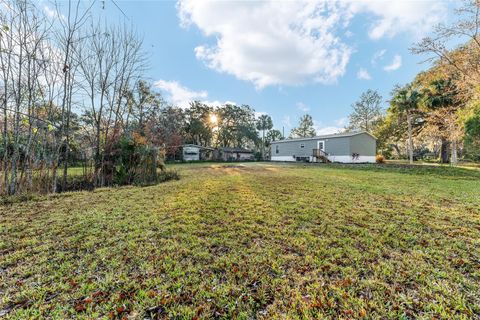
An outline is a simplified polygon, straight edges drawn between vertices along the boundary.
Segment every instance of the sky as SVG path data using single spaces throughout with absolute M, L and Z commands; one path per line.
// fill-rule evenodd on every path
M 429 67 L 423 62 L 426 57 L 413 55 L 408 51 L 412 44 L 431 33 L 436 24 L 452 20 L 457 0 L 365 0 L 257 1 L 210 1 L 206 0 L 148 1 L 96 1 L 93 10 L 104 19 L 112 23 L 126 19 L 142 36 L 150 64 L 146 76 L 167 101 L 185 108 L 192 99 L 218 105 L 225 103 L 248 104 L 259 114 L 266 113 L 272 117 L 275 127 L 287 135 L 304 113 L 312 114 L 318 134 L 338 132 L 347 124 L 352 103 L 367 89 L 378 90 L 385 100 L 384 107 L 388 106 L 389 93 L 395 84 L 404 84 L 412 80 L 418 72 Z M 51 9 L 46 2 L 43 9 L 47 12 Z

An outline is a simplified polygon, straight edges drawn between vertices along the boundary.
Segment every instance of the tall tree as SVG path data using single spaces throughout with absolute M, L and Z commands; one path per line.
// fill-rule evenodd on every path
M 376 124 L 375 129 L 373 133 L 377 139 L 377 149 L 379 153 L 385 156 L 389 157 L 392 155 L 392 151 L 395 151 L 395 156 L 400 158 L 402 154 L 401 149 L 402 141 L 404 141 L 406 130 L 403 121 L 402 117 L 399 116 L 394 109 L 396 107 L 391 107 L 387 110 L 387 114 Z
M 467 119 L 465 122 L 465 145 L 467 156 L 473 160 L 478 161 L 480 160 L 480 105 L 476 104 L 470 109 L 473 111 L 470 115 L 467 115 Z
M 313 120 L 311 115 L 307 114 L 304 114 L 300 119 L 298 127 L 292 129 L 290 134 L 290 138 L 296 138 L 313 137 L 316 135 L 316 131 L 314 127 L 312 126 L 314 125 Z
M 360 99 L 353 104 L 352 105 L 352 112 L 349 117 L 349 123 L 350 121 L 349 129 L 354 130 L 360 130 L 369 132 L 373 131 L 375 122 L 379 120 L 382 114 L 382 106 L 381 108 L 382 99 L 381 95 L 376 91 L 370 89 L 365 92 L 361 94 Z
M 459 107 L 458 94 L 457 89 L 454 83 L 451 79 L 444 79 L 440 78 L 432 81 L 425 86 L 422 92 L 424 97 L 424 103 L 426 116 L 424 132 L 429 133 L 439 138 L 441 142 L 440 149 L 440 159 L 442 163 L 447 163 L 449 158 L 448 151 L 449 143 L 451 146 L 451 155 L 450 159 L 453 165 L 457 163 L 457 153 L 458 143 L 461 133 L 461 129 L 458 123 L 457 112 Z
M 475 94 L 475 89 L 480 81 L 480 37 L 479 33 L 480 27 L 480 2 L 477 0 L 462 0 L 463 6 L 456 10 L 456 20 L 449 24 L 440 24 L 436 27 L 434 35 L 423 39 L 412 47 L 411 51 L 416 54 L 424 54 L 428 56 L 427 61 L 439 63 L 450 69 L 450 73 L 459 75 L 456 79 L 458 86 L 467 97 Z M 456 43 L 457 39 L 466 39 L 466 43 L 460 46 L 451 48 L 452 43 Z
M 266 143 L 271 143 L 272 141 L 276 141 L 284 139 L 283 138 L 283 136 L 280 130 L 274 129 L 272 129 L 268 131 L 266 135 Z
M 187 135 L 186 138 L 187 142 L 192 143 L 199 145 L 205 146 L 209 146 L 212 144 L 213 134 L 212 128 L 210 123 L 211 115 L 215 112 L 213 107 L 198 101 L 194 101 L 190 103 L 190 107 L 186 111 L 186 128 L 185 130 Z
M 421 92 L 410 86 L 406 86 L 404 87 L 398 87 L 394 89 L 393 96 L 391 102 L 391 104 L 397 108 L 400 113 L 406 114 L 407 122 L 408 144 L 407 144 L 409 156 L 409 160 L 412 165 L 413 163 L 413 144 L 412 125 L 412 121 L 413 115 L 418 108 L 422 98 Z
M 66 18 L 58 19 L 62 26 L 58 34 L 57 39 L 58 48 L 61 50 L 63 86 L 62 87 L 63 91 L 61 95 L 62 124 L 62 136 L 64 136 L 64 143 L 59 146 L 63 149 L 63 168 L 62 189 L 66 190 L 71 133 L 71 118 L 75 81 L 78 65 L 73 53 L 76 49 L 76 47 L 81 41 L 83 36 L 80 31 L 89 16 L 91 6 L 84 10 L 80 8 L 81 1 L 77 0 L 75 5 L 70 1 L 68 2 Z M 56 17 L 62 16 L 58 7 L 56 9 Z M 54 180 L 54 186 L 56 186 L 55 173 Z
M 269 115 L 263 114 L 258 119 L 256 123 L 256 128 L 257 130 L 262 132 L 262 159 L 266 158 L 265 157 L 265 131 L 267 130 L 271 130 L 273 127 L 273 123 L 271 118 Z
M 90 122 L 93 126 L 92 130 L 94 138 L 95 170 L 96 186 L 105 186 L 105 158 L 113 145 L 120 136 L 123 128 L 124 120 L 129 109 L 129 88 L 134 87 L 145 67 L 145 62 L 142 47 L 142 40 L 131 30 L 125 27 L 117 27 L 113 26 L 105 28 L 100 24 L 92 24 L 90 31 L 91 36 L 87 37 L 77 51 L 80 72 L 82 79 L 82 86 L 83 92 L 88 100 L 87 114 L 94 118 Z
M 252 147 L 258 144 L 259 141 L 256 126 L 254 110 L 250 106 L 246 105 L 237 106 L 235 105 L 227 104 L 215 110 L 218 117 L 217 132 L 218 146 L 225 147 Z

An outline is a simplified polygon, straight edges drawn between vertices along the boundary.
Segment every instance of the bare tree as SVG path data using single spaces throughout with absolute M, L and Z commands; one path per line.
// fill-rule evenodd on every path
M 70 0 L 61 6 L 57 4 L 55 14 L 48 16 L 30 0 L 0 0 L 0 86 L 1 172 L 0 193 L 14 194 L 21 191 L 32 191 L 34 183 L 41 184 L 44 192 L 67 190 L 68 167 L 72 146 L 71 141 L 78 142 L 76 107 L 83 106 L 87 127 L 81 132 L 83 141 L 89 142 L 93 148 L 96 174 L 95 185 L 105 186 L 105 158 L 111 157 L 111 147 L 119 136 L 126 134 L 132 103 L 132 92 L 145 70 L 146 60 L 142 50 L 142 42 L 138 35 L 126 26 L 107 26 L 100 23 L 94 23 L 89 10 L 95 1 Z M 63 170 L 60 189 L 58 181 L 60 166 Z M 145 113 L 141 110 L 142 119 Z M 87 22 L 91 25 L 88 29 Z
M 426 62 L 435 62 L 450 68 L 450 74 L 457 74 L 458 86 L 463 89 L 466 95 L 472 94 L 476 84 L 480 81 L 480 2 L 477 0 L 463 0 L 463 6 L 456 10 L 458 20 L 451 24 L 441 24 L 437 25 L 433 36 L 424 38 L 412 47 L 411 51 L 416 54 L 423 54 L 428 56 Z M 466 43 L 460 46 L 451 48 L 451 43 L 459 39 L 467 39 Z
M 94 134 L 95 166 L 96 184 L 100 186 L 105 185 L 105 148 L 122 129 L 122 125 L 127 108 L 127 93 L 129 88 L 133 87 L 144 69 L 145 60 L 141 50 L 142 42 L 134 32 L 126 28 L 108 28 L 102 29 L 100 24 L 92 24 L 90 33 L 92 36 L 86 40 L 79 52 L 78 60 L 83 79 L 83 88 L 91 106 L 86 107 L 86 114 L 91 118 L 90 122 L 93 128 Z
M 20 181 L 25 178 L 31 187 L 31 149 L 36 133 L 35 122 L 41 88 L 39 79 L 46 62 L 44 58 L 43 51 L 47 44 L 49 28 L 44 23 L 41 15 L 32 3 L 18 0 L 13 2 L 2 2 L 1 5 L 6 9 L 2 19 L 4 23 L 2 32 L 0 36 L 1 50 L 0 56 L 4 89 L 3 109 L 4 125 L 3 135 L 4 145 L 4 182 L 9 194 L 16 193 Z M 9 125 L 9 116 L 11 120 L 11 136 L 8 135 Z M 8 178 L 8 169 L 11 173 Z
M 60 27 L 56 35 L 56 43 L 61 52 L 62 59 L 60 68 L 61 67 L 63 82 L 62 92 L 60 105 L 61 107 L 61 119 L 62 127 L 61 136 L 63 141 L 59 144 L 59 148 L 63 146 L 63 168 L 62 189 L 66 190 L 68 168 L 68 164 L 70 145 L 70 125 L 72 110 L 72 100 L 74 92 L 75 78 L 78 67 L 78 60 L 76 60 L 75 52 L 78 46 L 85 37 L 89 37 L 89 35 L 82 32 L 82 28 L 89 17 L 90 11 L 94 1 L 84 10 L 81 6 L 81 1 L 77 0 L 75 4 L 70 0 L 68 2 L 66 16 L 63 16 L 57 4 L 56 9 L 56 16 L 58 19 Z M 56 180 L 54 177 L 54 186 L 56 186 Z M 58 159 L 60 151 L 57 154 L 57 163 Z

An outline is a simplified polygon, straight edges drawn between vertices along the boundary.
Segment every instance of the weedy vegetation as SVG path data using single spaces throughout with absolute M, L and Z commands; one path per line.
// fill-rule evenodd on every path
M 480 312 L 480 171 L 438 167 L 309 165 L 255 164 L 203 164 L 175 166 L 182 179 L 147 187 L 131 186 L 38 197 L 21 202 L 0 204 L 0 315 L 8 319 L 48 318 L 165 319 L 237 318 L 242 319 L 479 319 Z

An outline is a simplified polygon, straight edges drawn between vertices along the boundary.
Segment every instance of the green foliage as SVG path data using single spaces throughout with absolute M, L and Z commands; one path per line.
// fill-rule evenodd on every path
M 195 101 L 190 103 L 190 107 L 187 109 L 185 114 L 186 118 L 186 142 L 206 146 L 212 145 L 213 134 L 210 122 L 210 115 L 214 113 L 214 108 L 212 107 L 197 101 Z
M 383 99 L 381 95 L 376 91 L 370 89 L 365 92 L 361 94 L 360 99 L 352 105 L 352 112 L 349 116 L 349 130 L 360 130 L 369 132 L 373 131 L 376 125 L 382 116 L 382 105 Z
M 255 114 L 253 109 L 247 105 L 242 105 L 240 106 L 228 104 L 216 110 L 219 119 L 218 128 L 218 146 L 223 147 L 246 147 L 253 144 L 258 144 L 259 140 L 256 128 Z
M 436 79 L 431 82 L 425 87 L 422 93 L 424 98 L 424 106 L 429 110 L 433 110 L 441 108 L 445 108 L 450 107 L 457 103 L 457 96 L 458 92 L 454 84 L 451 79 Z
M 381 154 L 390 159 L 400 157 L 399 145 L 403 140 L 406 133 L 407 126 L 403 124 L 405 123 L 404 119 L 389 108 L 387 111 L 387 115 L 378 121 L 372 134 L 377 138 L 377 152 Z
M 103 169 L 109 171 L 108 165 L 113 165 L 112 174 L 112 184 L 117 185 L 140 184 L 151 184 L 157 182 L 157 162 L 158 150 L 149 147 L 141 143 L 131 136 L 123 135 L 115 145 L 107 160 L 107 168 Z
M 298 127 L 292 129 L 290 134 L 290 138 L 314 137 L 316 135 L 316 131 L 314 127 L 312 126 L 314 125 L 313 120 L 311 115 L 305 114 L 300 118 L 299 125 Z
M 393 106 L 393 110 L 400 113 L 413 113 L 417 112 L 423 98 L 423 94 L 416 88 L 411 85 L 407 85 L 402 87 L 398 86 L 393 90 L 392 94 L 391 105 Z
M 478 255 L 480 192 L 480 171 L 437 166 L 343 165 L 316 166 L 251 164 L 224 165 L 200 163 L 175 166 L 183 179 L 148 187 L 129 187 L 63 194 L 0 206 L 1 293 L 0 308 L 7 319 L 93 319 L 145 318 L 149 312 L 156 318 L 284 319 L 476 319 L 480 313 Z
M 282 134 L 279 130 L 275 129 L 271 129 L 273 130 L 269 130 L 266 135 L 266 144 L 270 145 L 270 142 L 275 141 L 282 140 L 283 138 Z
M 180 178 L 180 176 L 176 170 L 162 170 L 157 176 L 156 182 L 164 182 L 172 180 L 179 180 Z
M 472 160 L 476 161 L 480 161 L 480 105 L 478 105 L 475 110 L 472 116 L 467 119 L 465 123 L 465 149 L 466 157 Z
M 263 131 L 271 130 L 273 127 L 273 123 L 271 118 L 269 115 L 263 114 L 257 119 L 256 126 L 256 130 L 265 132 Z

